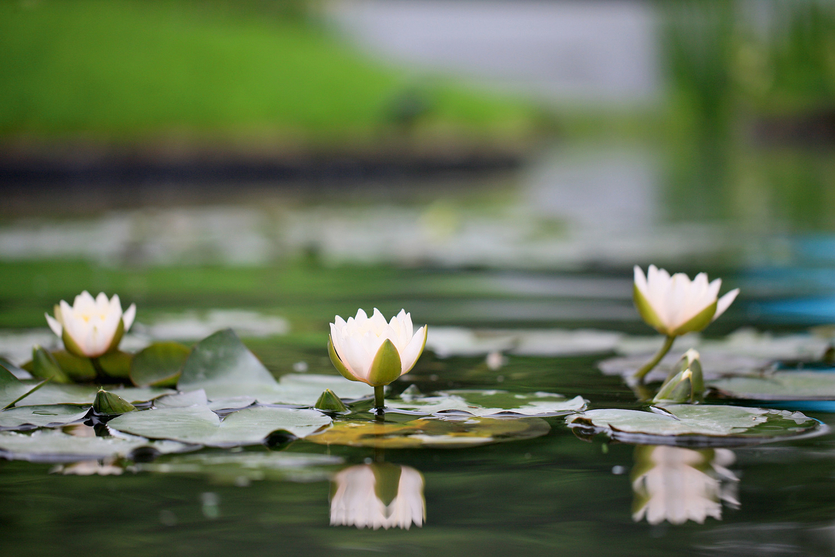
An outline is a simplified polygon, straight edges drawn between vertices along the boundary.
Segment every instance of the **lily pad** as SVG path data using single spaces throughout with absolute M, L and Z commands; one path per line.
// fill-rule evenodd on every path
M 2 365 L 0 363 L 0 408 L 7 408 L 22 400 L 24 398 L 32 395 L 34 391 L 42 388 L 43 383 L 24 382 L 20 380 Z
M 189 448 L 179 443 L 161 442 L 151 442 L 146 439 L 135 437 L 127 438 L 86 436 L 82 437 L 66 434 L 60 430 L 40 429 L 28 434 L 13 432 L 0 432 L 0 456 L 10 459 L 37 462 L 69 462 L 81 460 L 100 459 L 116 456 L 129 457 L 135 450 L 146 447 L 161 454 L 186 450 Z
M 15 405 L 20 406 L 35 406 L 57 404 L 67 404 L 88 406 L 94 403 L 99 387 L 88 385 L 61 385 L 48 383 L 41 388 L 26 397 Z M 151 388 L 113 388 L 109 391 L 133 404 L 147 402 L 164 395 L 174 393 L 171 389 Z
M 835 373 L 796 371 L 786 371 L 766 374 L 762 376 L 736 377 L 709 381 L 708 386 L 716 391 L 721 396 L 726 398 L 769 401 L 835 400 Z
M 453 356 L 475 356 L 484 355 L 494 352 L 508 352 L 521 355 L 560 356 L 601 353 L 613 350 L 623 335 L 617 332 L 593 330 L 541 329 L 520 330 L 472 329 L 456 327 L 436 327 L 431 329 L 428 335 L 426 348 L 433 351 L 441 358 Z
M 277 381 L 272 375 L 231 330 L 224 330 L 208 337 L 196 345 L 185 363 L 178 384 L 179 390 L 191 390 L 204 389 L 210 401 L 217 402 L 249 396 L 263 404 L 280 404 L 296 406 L 313 406 L 325 389 L 332 389 L 340 398 L 350 400 L 371 396 L 373 392 L 371 388 L 363 383 L 350 382 L 338 375 L 288 374 Z M 231 407 L 240 407 L 236 401 Z
M 285 408 L 261 407 L 246 408 L 233 413 L 222 420 L 206 406 L 191 406 L 176 408 L 166 408 L 128 413 L 108 422 L 109 429 L 154 439 L 166 439 L 187 443 L 218 447 L 229 447 L 259 444 L 275 431 L 285 431 L 297 437 L 304 437 L 330 424 L 332 419 L 317 411 Z
M 443 414 L 460 414 L 484 417 L 551 416 L 563 415 L 584 410 L 587 402 L 578 396 L 570 400 L 561 395 L 541 392 L 526 394 L 516 394 L 505 391 L 495 390 L 455 390 L 442 392 L 429 396 L 415 396 L 401 395 L 403 400 L 391 399 L 386 401 L 386 408 L 394 412 L 416 413 L 420 415 Z
M 23 430 L 41 427 L 57 427 L 81 420 L 86 417 L 89 409 L 79 410 L 79 407 L 71 405 L 49 405 L 47 406 L 25 406 L 17 408 L 10 408 L 0 412 L 0 430 Z
M 234 453 L 226 452 L 204 452 L 171 456 L 162 461 L 138 464 L 136 468 L 140 471 L 167 474 L 208 477 L 213 483 L 228 484 L 243 486 L 255 481 L 270 480 L 301 481 L 307 482 L 328 480 L 332 472 L 330 468 L 343 463 L 343 458 L 327 455 L 278 452 L 258 452 L 246 451 Z
M 724 377 L 750 374 L 754 371 L 769 369 L 774 364 L 771 360 L 742 355 L 733 355 L 709 352 L 700 352 L 704 380 L 718 379 Z M 598 368 L 606 375 L 619 375 L 629 378 L 653 356 L 648 353 L 644 354 L 606 359 L 598 363 Z M 647 383 L 663 382 L 678 363 L 685 347 L 690 347 L 682 343 L 675 343 L 673 350 L 644 378 Z
M 800 413 L 781 410 L 715 405 L 694 405 L 685 404 L 655 407 L 653 412 L 622 409 L 598 409 L 571 416 L 566 421 L 571 428 L 589 429 L 591 434 L 604 433 L 619 441 L 637 443 L 699 446 L 730 445 L 764 442 L 824 430 L 819 422 Z
M 321 433 L 309 436 L 305 440 L 324 445 L 344 445 L 356 447 L 394 448 L 460 448 L 539 437 L 547 434 L 550 430 L 549 424 L 540 418 L 522 418 L 515 420 L 509 420 L 475 417 L 457 420 L 437 417 L 419 419 L 403 423 L 382 423 L 371 421 L 338 421 L 330 428 Z
M 190 353 L 191 349 L 185 345 L 175 342 L 170 341 L 153 343 L 134 355 L 130 365 L 130 378 L 135 386 L 150 386 L 173 387 L 177 384 L 181 370 Z

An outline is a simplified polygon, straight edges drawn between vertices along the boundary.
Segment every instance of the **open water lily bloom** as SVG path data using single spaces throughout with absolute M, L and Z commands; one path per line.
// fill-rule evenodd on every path
M 66 350 L 81 357 L 95 358 L 116 349 L 125 331 L 129 330 L 134 320 L 136 308 L 134 303 L 123 313 L 119 297 L 115 295 L 110 299 L 102 292 L 95 299 L 86 291 L 75 297 L 73 306 L 62 300 L 54 309 L 54 318 L 46 314 L 47 322 L 54 333 L 63 339 Z
M 706 273 L 700 273 L 691 281 L 689 277 L 681 272 L 671 276 L 666 270 L 650 265 L 646 277 L 640 267 L 634 266 L 634 298 L 635 304 L 644 321 L 661 333 L 670 337 L 678 336 L 692 332 L 700 331 L 725 312 L 739 293 L 739 289 L 734 289 L 718 299 L 718 295 L 721 285 L 721 278 L 709 282 Z
M 388 322 L 376 307 L 370 319 L 361 308 L 355 317 L 344 320 L 339 316 L 335 316 L 335 322 L 330 325 L 329 354 L 334 365 L 343 376 L 350 380 L 363 382 L 375 387 L 381 387 L 390 383 L 412 369 L 425 347 L 428 327 L 424 326 L 414 332 L 410 314 L 403 310 Z

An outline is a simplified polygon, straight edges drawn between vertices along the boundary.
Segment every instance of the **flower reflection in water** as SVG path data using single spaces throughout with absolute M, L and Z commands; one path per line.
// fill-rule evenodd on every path
M 426 516 L 424 494 L 424 480 L 422 474 L 413 468 L 386 463 L 376 463 L 352 466 L 341 471 L 334 476 L 332 485 L 330 525 L 345 525 L 360 528 L 386 529 L 394 527 L 408 529 L 414 524 L 419 527 L 423 525 Z
M 727 449 L 715 449 L 697 450 L 667 446 L 637 446 L 635 453 L 635 466 L 632 473 L 632 485 L 634 493 L 633 521 L 640 521 L 645 517 L 650 524 L 658 524 L 666 520 L 673 524 L 682 524 L 689 520 L 701 523 L 709 516 L 721 521 L 723 501 L 729 507 L 738 508 L 739 504 L 736 495 L 738 479 L 727 467 L 735 461 L 735 454 Z

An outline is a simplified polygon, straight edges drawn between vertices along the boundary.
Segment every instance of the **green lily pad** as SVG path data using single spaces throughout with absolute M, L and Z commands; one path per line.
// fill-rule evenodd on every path
M 123 414 L 123 413 L 137 411 L 136 407 L 117 395 L 104 389 L 100 389 L 97 394 L 93 404 L 93 409 L 97 414 L 109 416 Z
M 74 355 L 65 350 L 57 350 L 50 353 L 60 366 L 62 371 L 71 379 L 78 382 L 94 381 L 98 375 L 90 359 Z
M 17 406 L 34 406 L 58 404 L 65 404 L 89 406 L 94 403 L 99 387 L 88 385 L 62 385 L 47 383 L 43 387 L 28 395 L 17 404 Z M 171 389 L 149 388 L 113 388 L 109 391 L 133 404 L 147 402 L 164 395 L 174 393 Z
M 569 400 L 562 395 L 541 392 L 525 394 L 518 394 L 497 390 L 456 390 L 441 392 L 431 396 L 414 396 L 402 395 L 402 400 L 394 399 L 386 400 L 387 409 L 394 412 L 399 411 L 424 415 L 439 414 L 461 414 L 485 417 L 545 416 L 557 416 L 582 411 L 586 406 L 586 401 L 578 396 Z
M 37 462 L 69 462 L 81 460 L 100 459 L 117 456 L 128 457 L 139 448 L 149 448 L 161 454 L 187 450 L 188 447 L 179 443 L 163 442 L 151 442 L 146 439 L 134 437 L 130 438 L 79 436 L 70 435 L 56 429 L 40 429 L 29 434 L 14 432 L 0 432 L 0 456 L 10 459 Z
M 181 370 L 191 351 L 189 347 L 179 343 L 169 341 L 153 343 L 134 355 L 133 359 L 130 365 L 130 378 L 134 385 L 141 386 L 173 387 L 177 385 Z
M 89 409 L 79 410 L 79 407 L 71 405 L 51 405 L 47 406 L 27 406 L 12 408 L 0 412 L 0 430 L 24 430 L 42 427 L 57 427 L 81 420 L 86 417 Z
M 129 378 L 130 374 L 133 355 L 119 350 L 107 353 L 98 358 L 98 363 L 107 376 L 119 380 L 125 380 Z
M 331 424 L 331 419 L 318 411 L 285 408 L 263 407 L 246 408 L 231 414 L 222 420 L 206 406 L 189 406 L 176 408 L 165 408 L 128 413 L 108 422 L 109 429 L 154 439 L 166 439 L 187 443 L 218 447 L 228 447 L 260 444 L 273 432 L 284 431 L 301 438 Z
M 771 401 L 824 400 L 835 400 L 835 373 L 822 372 L 786 371 L 770 373 L 761 376 L 737 377 L 709 381 L 707 386 L 717 391 L 719 395 L 726 398 Z
M 202 452 L 170 456 L 161 461 L 139 464 L 135 467 L 140 471 L 156 473 L 192 476 L 205 476 L 214 483 L 244 486 L 254 481 L 273 480 L 310 482 L 327 480 L 332 473 L 331 467 L 341 465 L 344 459 L 335 456 L 279 452 L 262 452 L 244 451 L 235 453 L 225 452 Z
M 324 445 L 344 445 L 356 447 L 394 448 L 460 448 L 539 437 L 547 434 L 550 430 L 549 424 L 540 418 L 522 418 L 514 420 L 474 417 L 459 420 L 433 417 L 418 419 L 403 423 L 381 423 L 373 421 L 338 421 L 330 428 L 321 433 L 309 436 L 305 440 Z
M 44 383 L 24 382 L 20 380 L 0 363 L 0 408 L 7 408 L 22 400 L 24 398 L 33 394 L 36 390 L 41 389 Z
M 159 398 L 154 401 L 154 407 L 158 409 L 161 408 L 176 408 L 192 406 L 208 406 L 208 401 L 204 390 L 198 390 L 182 393 L 167 395 Z
M 33 347 L 32 364 L 32 375 L 37 378 L 46 380 L 47 379 L 55 383 L 72 383 L 73 381 L 62 369 L 59 363 L 50 352 L 39 346 Z
M 239 400 L 227 401 L 244 397 L 250 397 L 263 404 L 276 404 L 312 407 L 325 389 L 331 389 L 342 399 L 351 400 L 371 396 L 374 392 L 367 384 L 348 381 L 338 375 L 288 374 L 277 381 L 272 375 L 238 338 L 232 330 L 227 329 L 211 335 L 196 345 L 184 365 L 177 387 L 182 391 L 204 389 L 210 401 L 223 405 L 225 400 L 232 404 L 232 408 L 239 407 Z
M 675 444 L 697 446 L 756 443 L 800 435 L 822 430 L 821 423 L 798 412 L 719 405 L 696 405 L 684 404 L 655 407 L 654 411 L 643 411 L 620 409 L 598 409 L 571 416 L 567 419 L 568 427 L 591 430 L 587 433 L 604 433 L 615 439 L 625 442 L 656 444 Z

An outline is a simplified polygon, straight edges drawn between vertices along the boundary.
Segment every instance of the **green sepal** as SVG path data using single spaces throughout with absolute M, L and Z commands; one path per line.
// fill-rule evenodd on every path
M 396 348 L 390 339 L 386 339 L 380 347 L 371 364 L 367 383 L 375 387 L 387 385 L 398 378 L 402 372 L 402 366 L 399 354 Z
M 328 412 L 347 412 L 348 409 L 338 396 L 330 389 L 326 389 L 321 395 L 315 404 L 314 408 Z
M 81 357 L 64 350 L 51 352 L 53 356 L 59 364 L 64 372 L 75 382 L 84 382 L 96 380 L 97 374 L 92 362 L 88 357 Z
M 100 389 L 97 394 L 93 404 L 93 408 L 96 413 L 103 415 L 115 415 L 122 414 L 136 410 L 136 407 L 116 394 Z
M 328 352 L 332 363 L 339 373 L 344 377 L 352 381 L 359 381 L 359 379 L 353 376 L 347 368 L 342 362 L 335 350 L 332 340 L 329 335 L 328 348 Z
M 61 383 L 63 384 L 72 383 L 72 380 L 63 370 L 53 354 L 36 344 L 33 348 L 33 353 L 32 360 L 33 364 L 31 373 L 35 377 L 41 379 L 49 379 L 56 383 Z
M 682 403 L 693 402 L 693 394 L 692 371 L 686 370 L 677 373 L 669 380 L 664 383 L 656 396 L 652 400 L 653 404 L 662 403 Z
M 674 331 L 670 333 L 671 335 L 678 336 L 693 332 L 697 332 L 702 330 L 708 326 L 712 321 L 717 309 L 717 301 L 714 301 L 699 313 Z
M 374 490 L 377 497 L 384 505 L 388 506 L 397 497 L 399 489 L 399 483 L 402 470 L 401 466 L 390 463 L 383 462 L 381 463 L 375 463 L 370 465 L 375 478 L 375 483 Z
M 97 359 L 99 365 L 106 375 L 114 379 L 124 380 L 129 378 L 131 367 L 132 355 L 118 350 L 106 353 Z
M 645 297 L 635 284 L 633 287 L 633 301 L 636 308 L 644 321 L 659 332 L 666 335 L 672 335 L 667 331 L 666 327 Z

